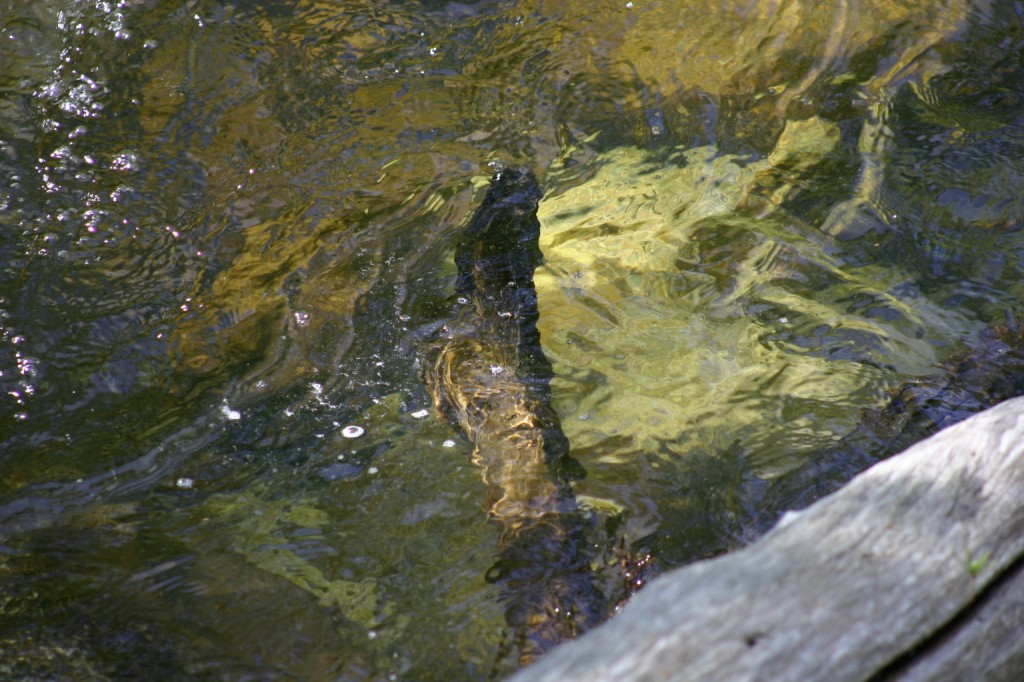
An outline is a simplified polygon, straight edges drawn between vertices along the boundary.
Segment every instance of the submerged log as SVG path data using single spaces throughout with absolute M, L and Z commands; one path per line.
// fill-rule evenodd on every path
M 654 580 L 610 622 L 552 652 L 511 679 L 517 682 L 584 680 L 910 680 L 1021 679 L 1024 654 L 1024 398 L 1015 398 L 974 416 L 863 472 L 846 486 L 800 512 L 789 514 L 757 543 L 731 554 L 688 566 Z
M 551 402 L 550 381 L 553 372 L 540 344 L 534 272 L 541 260 L 537 206 L 542 193 L 532 172 L 507 168 L 494 174 L 489 191 L 462 234 L 455 256 L 458 273 L 455 308 L 450 320 L 433 334 L 422 351 L 423 378 L 437 410 L 459 426 L 474 446 L 473 459 L 495 498 L 488 511 L 500 528 L 499 556 L 486 578 L 498 587 L 520 662 L 525 663 L 601 621 L 608 612 L 607 601 L 591 568 L 592 558 L 586 540 L 587 521 L 579 508 L 568 479 L 574 469 L 567 440 Z

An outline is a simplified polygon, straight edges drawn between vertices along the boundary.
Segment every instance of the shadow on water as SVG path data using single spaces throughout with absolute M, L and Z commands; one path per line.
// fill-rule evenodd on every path
M 951 0 L 770 6 L 766 3 L 482 2 L 57 2 L 8 4 L 0 19 L 0 676 L 211 679 L 477 679 L 508 674 L 523 660 L 593 623 L 630 590 L 649 550 L 662 569 L 720 553 L 756 538 L 785 509 L 803 505 L 909 440 L 1017 390 L 1019 335 L 999 328 L 1021 313 L 1022 34 L 1016 6 Z M 497 283 L 466 280 L 465 236 L 492 165 L 530 168 L 546 191 L 538 206 L 543 263 L 513 286 L 522 299 L 479 298 Z M 428 409 L 439 392 L 420 381 L 419 349 L 440 339 L 474 360 L 453 385 L 491 387 L 490 421 L 478 414 L 455 428 Z M 449 301 L 453 288 L 488 312 Z M 490 368 L 521 368 L 511 381 Z

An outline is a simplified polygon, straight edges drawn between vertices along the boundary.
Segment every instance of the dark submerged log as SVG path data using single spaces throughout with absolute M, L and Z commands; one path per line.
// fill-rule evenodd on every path
M 758 542 L 732 554 L 679 569 L 652 582 L 609 623 L 553 652 L 512 679 L 517 681 L 562 680 L 914 680 L 1019 679 L 1024 658 L 1024 428 L 1024 398 L 1016 398 L 959 423 L 862 473 L 841 490 L 786 518 Z
M 500 527 L 499 558 L 487 577 L 498 586 L 523 664 L 604 619 L 608 606 L 593 574 L 585 536 L 586 524 L 567 479 L 573 463 L 568 455 L 569 445 L 550 400 L 551 366 L 541 348 L 533 273 L 542 260 L 538 244 L 540 226 L 536 214 L 541 192 L 533 173 L 508 168 L 495 174 L 490 188 L 457 245 L 456 309 L 450 322 L 440 328 L 427 343 L 422 358 L 424 380 L 436 408 L 458 425 L 475 447 L 473 457 L 495 498 L 489 511 Z

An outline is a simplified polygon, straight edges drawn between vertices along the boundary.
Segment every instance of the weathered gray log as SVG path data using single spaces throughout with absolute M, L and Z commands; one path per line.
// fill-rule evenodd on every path
M 585 680 L 849 680 L 882 679 L 914 680 L 1019 679 L 1024 658 L 1024 416 L 1024 398 L 1014 399 L 982 412 L 870 468 L 833 495 L 785 518 L 757 543 L 731 554 L 678 569 L 651 582 L 613 620 L 551 653 L 513 677 L 514 682 Z
M 1019 560 L 981 596 L 976 604 L 960 615 L 936 637 L 923 646 L 911 652 L 878 678 L 890 682 L 962 682 L 966 680 L 983 680 L 987 682 L 1019 682 L 1024 674 L 1024 562 Z

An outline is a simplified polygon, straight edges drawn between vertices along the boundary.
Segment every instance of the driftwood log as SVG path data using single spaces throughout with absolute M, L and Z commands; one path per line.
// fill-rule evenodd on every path
M 1024 680 L 1024 397 L 1003 403 L 947 429 L 862 473 L 839 491 L 796 513 L 791 513 L 759 541 L 729 555 L 687 566 L 654 580 L 608 623 L 553 651 L 512 678 L 514 682 L 624 680 Z

